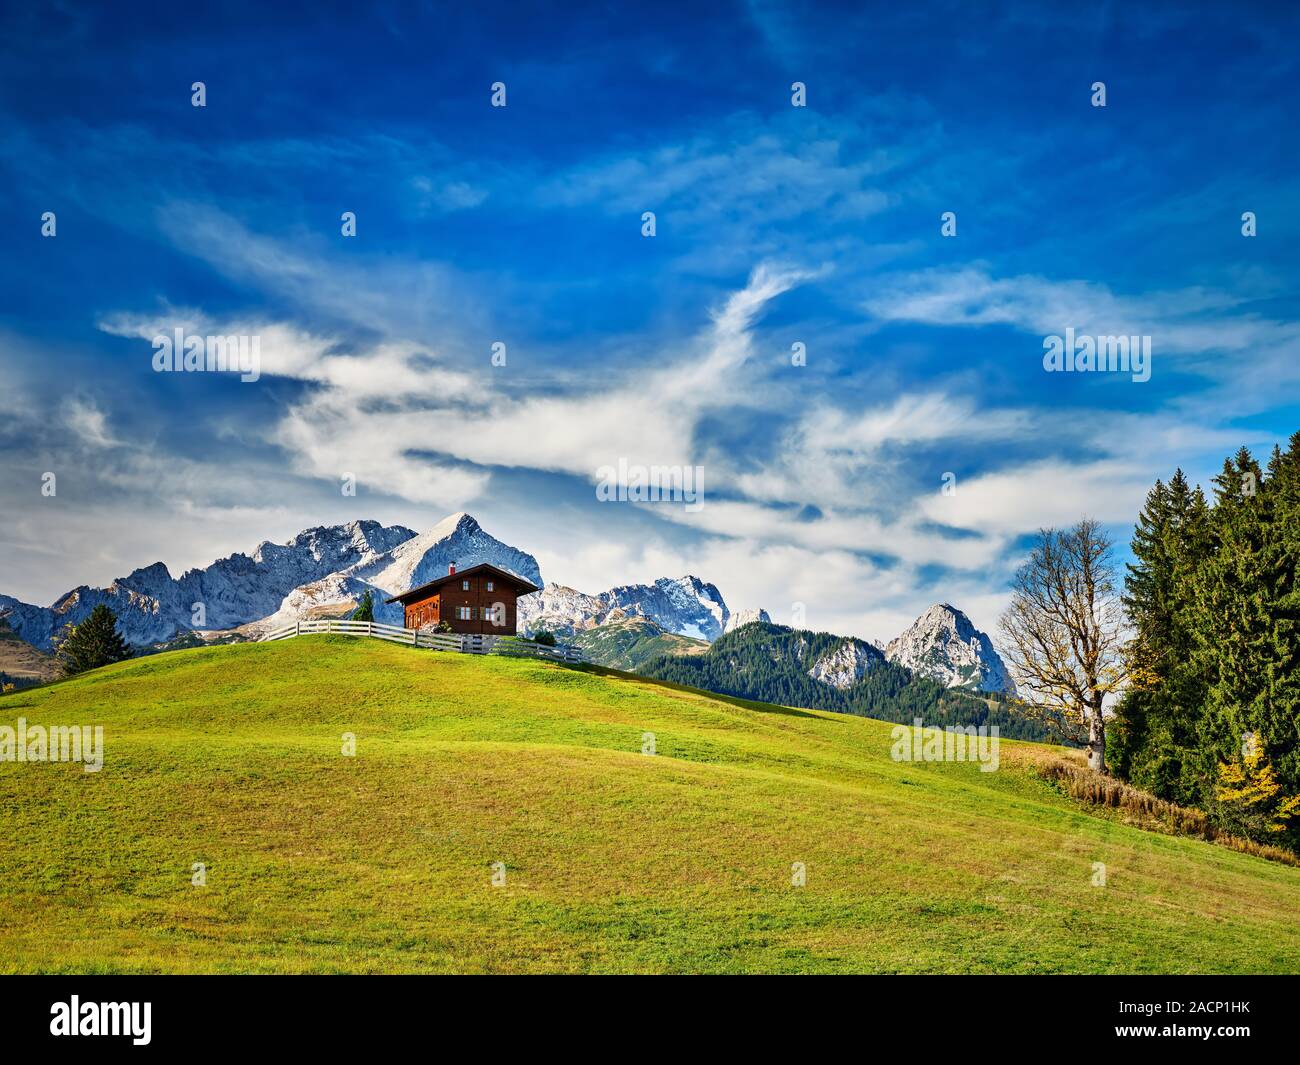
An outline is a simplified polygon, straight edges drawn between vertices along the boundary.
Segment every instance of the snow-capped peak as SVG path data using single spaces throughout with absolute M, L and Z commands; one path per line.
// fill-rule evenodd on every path
M 368 590 L 373 593 L 376 621 L 402 624 L 402 607 L 384 602 L 387 598 L 420 586 L 446 574 L 453 563 L 463 570 L 486 562 L 541 587 L 542 579 L 535 557 L 489 536 L 471 515 L 461 512 L 447 516 L 425 533 L 414 535 L 383 554 L 373 557 L 294 589 L 266 622 L 268 627 L 297 620 L 301 616 L 338 614 L 349 610 Z
M 650 584 L 624 585 L 593 595 L 558 585 L 547 585 L 541 592 L 521 598 L 519 602 L 519 623 L 528 633 L 543 629 L 557 634 L 568 635 L 598 626 L 615 617 L 640 616 L 654 621 L 668 632 L 712 641 L 722 634 L 730 614 L 717 587 L 692 575 L 676 578 L 660 578 Z

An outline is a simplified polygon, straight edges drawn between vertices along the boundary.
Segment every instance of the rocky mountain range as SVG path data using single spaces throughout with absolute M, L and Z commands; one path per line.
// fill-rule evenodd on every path
M 126 641 L 143 648 L 201 633 L 202 638 L 249 638 L 303 618 L 347 616 L 368 590 L 374 595 L 376 620 L 401 625 L 402 609 L 383 600 L 445 574 L 450 562 L 464 568 L 487 562 L 536 584 L 542 591 L 519 599 L 518 618 L 523 634 L 546 630 L 566 640 L 635 618 L 653 625 L 625 625 L 616 633 L 584 640 L 593 647 L 616 648 L 620 664 L 644 658 L 668 636 L 709 643 L 751 624 L 771 624 L 763 609 L 730 610 L 717 586 L 692 575 L 619 586 L 593 595 L 543 580 L 536 558 L 491 536 L 468 514 L 457 512 L 424 533 L 368 520 L 305 530 L 284 544 L 262 542 L 251 555 L 238 553 L 175 578 L 161 561 L 139 569 L 103 588 L 78 586 L 44 608 L 0 594 L 0 616 L 16 638 L 46 653 L 65 624 L 81 622 L 100 602 L 112 608 Z M 1014 692 L 1014 685 L 990 640 L 954 606 L 938 603 L 884 648 L 848 637 L 811 665 L 812 679 L 844 691 L 884 660 L 946 685 L 986 692 Z
M 937 680 L 949 687 L 965 687 L 980 691 L 1015 695 L 1015 686 L 1008 670 L 986 634 L 976 629 L 964 613 L 950 604 L 936 604 L 928 609 L 911 627 L 886 645 L 885 655 L 889 660 L 920 674 Z
M 410 536 L 382 555 L 362 559 L 345 568 L 299 586 L 286 595 L 275 612 L 263 620 L 268 630 L 307 617 L 337 617 L 351 612 L 367 591 L 373 592 L 375 621 L 397 625 L 404 624 L 401 604 L 386 604 L 383 600 L 446 574 L 452 562 L 463 569 L 486 562 L 542 587 L 539 565 L 533 555 L 505 544 L 488 534 L 470 514 L 458 513 L 444 519 L 427 532 Z
M 65 594 L 50 607 L 38 607 L 0 594 L 0 613 L 20 638 L 40 650 L 50 651 L 54 638 L 66 623 L 79 623 L 101 602 L 112 608 L 126 641 L 138 646 L 155 644 L 191 631 L 213 633 L 251 626 L 249 634 L 303 617 L 340 616 L 350 612 L 367 589 L 376 595 L 376 619 L 401 624 L 401 609 L 383 604 L 385 598 L 446 572 L 450 561 L 465 566 L 489 562 L 541 586 L 542 580 L 535 558 L 488 535 L 471 516 L 463 513 L 449 516 L 426 533 L 366 520 L 306 530 L 284 544 L 261 543 L 251 556 L 239 553 L 174 579 L 162 561 L 139 569 L 103 588 L 81 586 Z
M 556 584 L 547 584 L 541 592 L 521 599 L 518 607 L 519 625 L 529 633 L 542 629 L 566 638 L 622 617 L 639 616 L 653 621 L 667 632 L 712 642 L 726 631 L 732 616 L 717 587 L 690 575 L 677 578 L 660 578 L 651 584 L 625 585 L 594 595 Z M 749 611 L 751 615 L 767 617 L 765 611 Z

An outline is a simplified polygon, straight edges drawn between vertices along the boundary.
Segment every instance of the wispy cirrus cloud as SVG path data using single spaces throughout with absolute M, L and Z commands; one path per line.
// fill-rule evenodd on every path
M 1080 280 L 1055 280 L 1036 275 L 996 276 L 983 265 L 976 264 L 954 269 L 928 269 L 886 279 L 863 304 L 875 319 L 956 327 L 1003 325 L 1042 335 L 1062 333 L 1067 326 L 1092 335 L 1152 335 L 1161 352 L 1182 356 L 1189 365 L 1217 375 L 1223 371 L 1222 353 L 1256 352 L 1267 357 L 1300 355 L 1300 322 L 1257 314 L 1252 307 L 1276 294 L 1274 286 L 1262 287 L 1258 278 L 1253 293 L 1207 287 L 1118 295 L 1104 284 Z

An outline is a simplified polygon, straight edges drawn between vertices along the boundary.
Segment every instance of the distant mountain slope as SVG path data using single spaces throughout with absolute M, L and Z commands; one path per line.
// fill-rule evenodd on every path
M 721 635 L 729 612 L 721 594 L 716 586 L 690 574 L 679 578 L 661 578 L 650 584 L 617 586 L 604 594 L 611 607 L 621 608 L 630 613 L 641 614 L 654 620 L 669 631 L 696 639 L 712 640 Z
M 132 644 L 153 644 L 194 628 L 227 629 L 273 614 L 294 588 L 355 564 L 378 557 L 416 534 L 405 527 L 385 527 L 374 521 L 355 521 L 342 526 L 309 528 L 284 544 L 262 543 L 251 556 L 236 553 L 203 569 L 192 569 L 176 580 L 161 561 L 136 570 L 105 588 L 77 587 L 45 609 L 0 596 L 0 610 L 10 606 L 10 620 L 15 632 L 32 645 L 48 651 L 54 637 L 67 622 L 80 623 L 100 602 L 113 609 L 125 638 Z M 201 624 L 195 622 L 195 603 L 203 604 Z
M 745 609 L 729 614 L 723 632 L 730 632 L 744 625 L 756 622 L 771 624 L 771 619 L 766 609 Z
M 645 663 L 657 657 L 704 653 L 710 645 L 706 641 L 669 633 L 653 620 L 638 616 L 626 616 L 617 611 L 605 624 L 576 632 L 568 640 L 580 648 L 587 658 L 594 663 L 621 670 L 638 672 Z
M 719 693 L 791 706 L 830 710 L 907 723 L 920 716 L 927 725 L 962 724 L 996 724 L 1007 738 L 1048 739 L 1050 734 L 1042 724 L 1027 719 L 995 701 L 960 689 L 950 689 L 933 678 L 916 675 L 902 665 L 888 661 L 880 649 L 862 640 L 754 622 L 721 637 L 703 654 L 686 657 L 662 657 L 645 662 L 639 673 Z
M 625 585 L 594 595 L 556 584 L 547 585 L 541 592 L 519 599 L 519 624 L 525 631 L 532 632 L 542 629 L 566 637 L 603 624 L 613 616 L 641 616 L 652 620 L 667 632 L 708 641 L 721 635 L 730 615 L 725 602 L 716 586 L 692 575 L 676 578 L 661 578 L 650 584 Z
M 54 658 L 36 649 L 13 632 L 4 618 L 0 616 L 0 682 L 11 682 L 17 684 L 37 683 L 54 679 L 58 674 L 58 665 Z
M 1014 695 L 1015 686 L 1008 670 L 986 634 L 976 629 L 964 612 L 949 604 L 935 604 L 919 617 L 908 630 L 891 641 L 885 648 L 886 657 L 891 661 L 936 680 L 948 687 L 964 687 L 979 691 Z

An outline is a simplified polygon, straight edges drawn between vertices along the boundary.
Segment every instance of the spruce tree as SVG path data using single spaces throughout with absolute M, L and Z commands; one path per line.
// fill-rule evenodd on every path
M 1127 564 L 1123 602 L 1135 634 L 1127 649 L 1132 683 L 1117 706 L 1114 719 L 1108 732 L 1107 755 L 1114 773 L 1167 798 L 1167 790 L 1152 778 L 1152 766 L 1160 762 L 1162 749 L 1167 746 L 1160 705 L 1173 656 L 1169 602 L 1171 574 L 1165 550 L 1169 521 L 1169 491 L 1159 479 L 1149 493 L 1136 522 L 1131 548 L 1135 561 Z
M 1111 730 L 1115 764 L 1124 777 L 1161 797 L 1207 810 L 1215 822 L 1234 831 L 1245 831 L 1233 803 L 1224 802 L 1224 774 L 1243 772 L 1241 751 L 1248 736 L 1269 752 L 1269 772 L 1282 802 L 1300 795 L 1300 593 L 1295 584 L 1300 561 L 1300 432 L 1292 437 L 1286 450 L 1275 448 L 1265 472 L 1244 447 L 1226 461 L 1214 482 L 1214 506 L 1179 473 L 1152 489 L 1135 529 L 1124 603 L 1134 635 L 1130 648 L 1135 683 L 1119 703 Z M 1300 850 L 1300 818 L 1286 818 L 1280 842 Z
M 1268 526 L 1269 488 L 1262 471 L 1247 449 L 1241 448 L 1215 479 L 1216 498 L 1212 516 L 1213 550 L 1193 582 L 1192 616 L 1197 641 L 1192 661 L 1206 683 L 1205 707 L 1198 732 L 1199 776 L 1202 781 L 1201 805 L 1207 805 L 1219 764 L 1230 760 L 1248 733 L 1259 733 L 1267 746 L 1273 738 L 1261 732 L 1266 684 L 1264 674 L 1270 630 L 1270 583 L 1265 572 L 1264 543 Z
M 1300 590 L 1295 583 L 1300 569 L 1300 432 L 1291 437 L 1287 451 L 1275 450 L 1269 465 L 1267 481 L 1267 505 L 1261 516 L 1267 522 L 1261 553 L 1261 581 L 1269 600 L 1268 630 L 1261 652 L 1262 690 L 1256 725 L 1262 745 L 1267 748 L 1280 788 L 1289 796 L 1300 796 Z M 1292 847 L 1300 847 L 1300 823 L 1291 823 L 1286 830 Z
M 373 593 L 368 589 L 359 602 L 358 606 L 351 616 L 350 620 L 366 622 L 374 622 L 374 600 Z
M 56 654 L 64 676 L 70 676 L 132 657 L 132 651 L 117 629 L 117 618 L 109 607 L 101 603 L 94 608 L 85 620 L 76 625 L 66 625 L 58 642 Z

